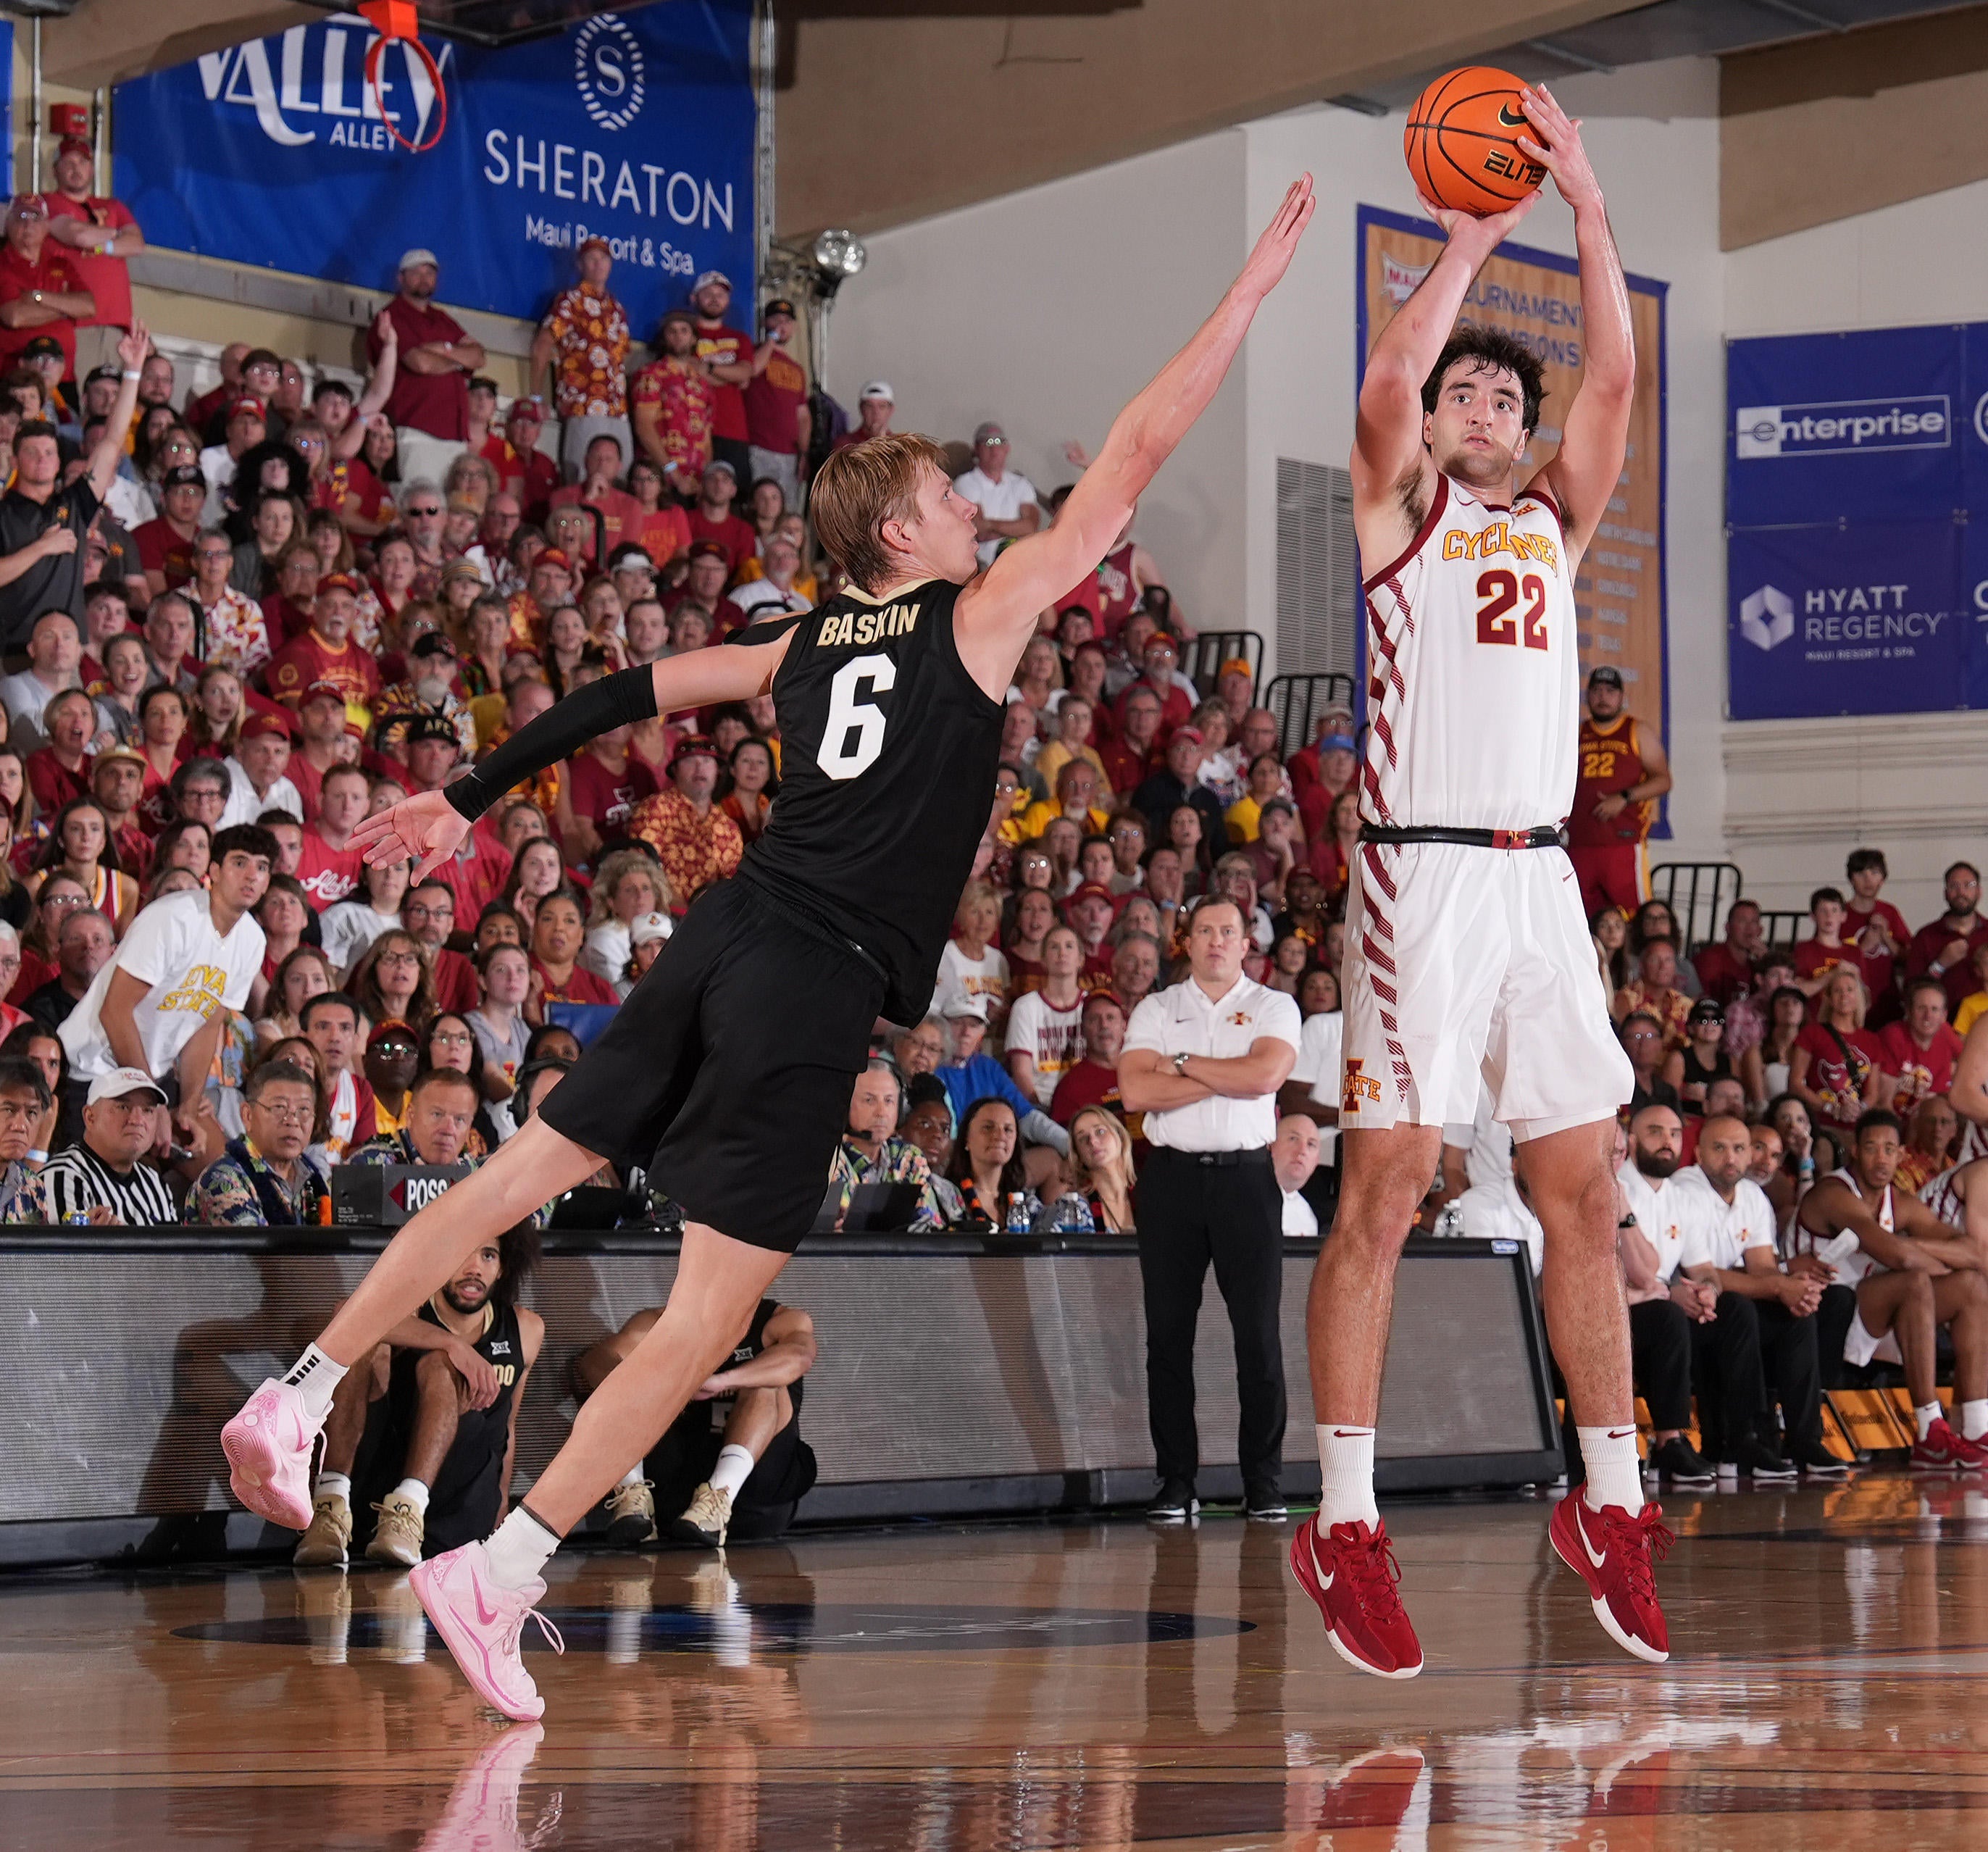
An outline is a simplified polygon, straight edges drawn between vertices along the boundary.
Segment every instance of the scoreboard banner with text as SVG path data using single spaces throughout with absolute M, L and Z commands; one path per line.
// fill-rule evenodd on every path
M 1621 672 L 1628 708 L 1668 737 L 1665 562 L 1666 283 L 1632 275 L 1628 279 L 1638 367 L 1623 479 L 1589 548 L 1574 586 L 1582 673 L 1605 662 Z M 1543 363 L 1545 394 L 1539 428 L 1521 465 L 1523 474 L 1552 458 L 1560 439 L 1560 423 L 1581 382 L 1585 348 L 1577 267 L 1571 258 L 1507 242 L 1487 262 L 1464 301 L 1460 321 L 1496 328 L 1519 337 Z M 1358 357 L 1361 367 L 1380 333 L 1408 299 L 1445 246 L 1442 232 L 1428 221 L 1362 205 L 1357 213 Z
M 623 15 L 602 12 L 560 34 L 496 51 L 424 38 L 442 77 L 441 96 L 422 61 L 403 42 L 384 46 L 377 90 L 364 75 L 377 32 L 357 14 L 337 13 L 117 86 L 114 113 L 116 185 L 155 245 L 390 293 L 403 251 L 426 247 L 440 259 L 439 300 L 523 319 L 539 317 L 554 292 L 575 279 L 574 248 L 589 235 L 607 238 L 616 260 L 611 286 L 642 339 L 704 269 L 724 271 L 742 304 L 753 301 L 756 104 L 749 63 L 751 0 L 671 0 Z M 445 120 L 438 143 L 424 154 L 401 147 L 388 127 L 418 146 Z
M 1902 713 L 1988 707 L 1988 323 L 1895 328 L 1732 341 L 1728 349 L 1729 706 L 1734 719 Z

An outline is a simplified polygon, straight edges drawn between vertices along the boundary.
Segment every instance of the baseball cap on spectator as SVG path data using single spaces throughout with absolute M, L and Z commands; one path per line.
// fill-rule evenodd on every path
M 1066 903 L 1066 907 L 1073 907 L 1080 901 L 1093 897 L 1102 899 L 1116 911 L 1118 899 L 1109 887 L 1103 884 L 1093 881 L 1086 881 L 1080 884 L 1071 893 Z
M 1619 690 L 1625 685 L 1620 671 L 1612 665 L 1601 664 L 1591 670 L 1587 680 L 1587 685 L 1591 687 L 1598 684 L 1613 686 Z
M 1715 997 L 1701 997 L 1694 1003 L 1689 1013 L 1688 1023 L 1693 1025 L 1702 1022 L 1712 1022 L 1723 1025 L 1725 1020 L 1725 1012 L 1723 1005 Z
M 359 580 L 353 576 L 343 573 L 333 573 L 320 578 L 316 588 L 318 595 L 321 595 L 329 591 L 342 590 L 357 596 L 360 595 L 362 589 Z
M 629 926 L 631 949 L 654 940 L 668 939 L 673 930 L 672 923 L 666 914 L 658 912 L 651 912 L 636 917 Z
M 1155 630 L 1144 645 L 1144 652 L 1150 652 L 1156 649 L 1163 650 L 1178 661 L 1178 649 L 1176 641 L 1169 633 Z
M 182 465 L 167 470 L 161 479 L 162 490 L 183 486 L 198 487 L 205 490 L 208 487 L 203 471 L 195 465 Z
M 731 556 L 727 549 L 717 541 L 707 539 L 695 542 L 688 550 L 688 557 L 691 560 L 705 557 L 717 557 L 729 562 Z
M 669 769 L 672 771 L 680 764 L 695 757 L 708 758 L 715 762 L 718 756 L 714 744 L 708 736 L 698 734 L 687 735 L 679 743 L 670 759 Z
M 456 653 L 454 645 L 448 637 L 439 632 L 430 632 L 421 637 L 412 644 L 407 653 L 411 657 L 418 657 L 441 655 L 454 659 Z
M 262 400 L 252 396 L 245 395 L 230 402 L 227 414 L 229 421 L 245 413 L 259 420 L 265 420 L 265 413 Z
M 460 745 L 455 726 L 451 722 L 439 715 L 422 714 L 412 718 L 405 728 L 404 738 L 408 745 L 425 740 L 442 740 L 453 745 Z M 421 653 L 421 645 L 417 644 L 414 653 Z
M 85 378 L 85 386 L 102 380 L 117 382 L 121 379 L 120 368 L 116 363 L 104 363 L 92 370 Z
M 1352 735 L 1344 732 L 1334 732 L 1324 736 L 1320 742 L 1320 750 L 1340 750 L 1352 752 L 1357 750 L 1355 740 Z
M 34 336 L 19 351 L 22 360 L 31 360 L 45 357 L 65 357 L 60 341 L 52 335 L 44 333 Z
M 309 684 L 302 692 L 298 703 L 299 711 L 319 700 L 330 699 L 343 709 L 347 704 L 344 692 L 338 684 L 325 680 L 318 680 Z
M 532 562 L 533 566 L 551 566 L 569 572 L 572 571 L 572 562 L 569 555 L 562 549 L 554 546 L 548 546 L 541 549 L 536 556 Z
M 1232 671 L 1253 676 L 1254 672 L 1249 662 L 1246 657 L 1238 656 L 1229 658 L 1222 662 L 1217 673 L 1217 681 Z
M 141 1090 L 147 1090 L 155 1095 L 158 1103 L 164 1103 L 167 1098 L 163 1089 L 148 1075 L 138 1069 L 120 1066 L 93 1080 L 87 1092 L 86 1103 L 92 1106 L 103 1100 L 123 1097 Z
M 290 728 L 286 719 L 269 712 L 255 712 L 249 715 L 242 725 L 239 738 L 247 739 L 265 736 L 290 737 Z
M 366 1045 L 369 1051 L 378 1047 L 387 1040 L 401 1040 L 418 1047 L 418 1043 L 414 1030 L 406 1022 L 397 1018 L 387 1018 L 380 1022 L 370 1034 Z
M 713 283 L 720 284 L 729 289 L 732 287 L 731 279 L 722 272 L 711 269 L 698 275 L 693 286 L 693 293 Z
M 975 1018 L 984 1022 L 989 1019 L 990 999 L 985 994 L 974 993 L 957 996 L 947 1004 L 944 1013 L 948 1019 Z
M 63 137 L 58 144 L 57 153 L 58 156 L 72 154 L 80 154 L 93 157 L 93 151 L 89 140 L 84 137 L 73 134 Z
M 607 566 L 610 572 L 632 569 L 654 570 L 654 563 L 647 550 L 637 542 L 626 542 L 616 546 L 608 556 Z
M 576 255 L 590 248 L 597 248 L 611 257 L 611 248 L 605 238 L 597 235 L 590 235 L 582 241 L 576 248 Z
M 424 265 L 439 269 L 438 260 L 433 252 L 425 248 L 410 248 L 402 254 L 397 267 L 397 272 L 403 273 L 413 268 Z
M 735 483 L 738 478 L 736 468 L 731 462 L 722 458 L 715 458 L 705 465 L 705 474 L 719 471 L 732 475 Z
M 762 324 L 776 315 L 784 315 L 791 319 L 796 319 L 796 313 L 792 302 L 783 297 L 769 299 L 762 310 Z
M 866 384 L 862 387 L 859 394 L 859 400 L 875 399 L 894 404 L 894 394 L 888 382 L 879 379 Z
M 546 414 L 543 400 L 536 394 L 520 395 L 513 400 L 509 415 L 513 417 L 522 417 L 543 423 Z
M 50 215 L 44 198 L 37 193 L 20 193 L 14 195 L 10 202 L 8 214 L 9 220 L 46 220 Z
M 1198 745 L 1204 743 L 1204 735 L 1200 729 L 1191 725 L 1182 725 L 1175 728 L 1169 737 L 1170 740 L 1185 738 Z

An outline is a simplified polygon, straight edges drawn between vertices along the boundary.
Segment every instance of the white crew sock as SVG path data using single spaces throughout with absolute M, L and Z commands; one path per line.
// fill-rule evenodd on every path
M 336 1496 L 350 1502 L 351 1483 L 349 1475 L 326 1472 L 318 1474 L 314 1487 L 314 1496 L 320 1499 Z
M 501 1587 L 516 1590 L 535 1580 L 562 1541 L 520 1504 L 512 1510 L 485 1546 L 492 1579 Z
M 1318 1523 L 1327 1529 L 1336 1524 L 1364 1522 L 1371 1528 L 1378 1527 L 1379 1516 L 1374 1493 L 1374 1428 L 1335 1423 L 1317 1424 L 1316 1430 L 1321 1466 L 1322 1480 Z
M 644 1479 L 645 1461 L 638 1460 L 617 1483 L 623 1486 L 641 1484 Z
M 408 1478 L 403 1479 L 390 1495 L 404 1499 L 414 1504 L 420 1514 L 424 1518 L 431 1495 L 429 1486 L 417 1479 Z
M 722 1448 L 708 1479 L 714 1490 L 730 1493 L 734 1499 L 750 1476 L 756 1463 L 749 1450 L 735 1444 L 728 1444 Z
M 1936 1401 L 1932 1404 L 1915 1408 L 1914 1411 L 1918 1439 L 1923 1442 L 1927 1438 L 1931 1425 L 1936 1421 L 1943 1418 L 1942 1406 Z
M 1635 1425 L 1632 1421 L 1613 1427 L 1579 1427 L 1576 1429 L 1587 1478 L 1583 1495 L 1590 1509 L 1598 1512 L 1609 1506 L 1621 1507 L 1633 1515 L 1639 1512 L 1646 1500 L 1641 1473 Z
M 295 1365 L 279 1380 L 299 1390 L 307 1412 L 321 1424 L 329 1413 L 336 1387 L 347 1373 L 347 1367 L 330 1357 L 315 1343 L 309 1346 Z
M 1961 1401 L 1959 1409 L 1963 1438 L 1971 1441 L 1980 1439 L 1988 1435 L 1988 1400 Z

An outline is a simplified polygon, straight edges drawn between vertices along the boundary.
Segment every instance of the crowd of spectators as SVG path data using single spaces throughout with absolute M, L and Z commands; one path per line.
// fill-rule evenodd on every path
M 638 354 L 604 244 L 584 244 L 531 350 L 529 389 L 505 402 L 480 344 L 441 306 L 434 254 L 413 248 L 365 339 L 370 370 L 356 384 L 242 342 L 221 350 L 218 384 L 194 393 L 134 320 L 123 260 L 143 239 L 121 205 L 93 194 L 86 147 L 63 144 L 59 194 L 12 201 L 0 267 L 0 644 L 8 657 L 0 687 L 0 1130 L 12 1084 L 38 1102 L 0 1184 L 15 1218 L 130 1216 L 142 1205 L 225 1222 L 313 1219 L 341 1163 L 475 1161 L 506 1138 L 654 960 L 696 894 L 732 873 L 778 800 L 782 745 L 770 698 L 667 715 L 610 734 L 501 800 L 434 877 L 360 862 L 353 830 L 404 794 L 437 789 L 570 690 L 619 668 L 713 645 L 765 613 L 806 610 L 840 589 L 805 515 L 810 460 L 891 428 L 894 393 L 870 381 L 847 429 L 792 354 L 793 306 L 766 302 L 752 331 L 733 325 L 730 282 L 706 272 Z M 1115 1066 L 1133 1008 L 1181 970 L 1185 908 L 1204 894 L 1233 900 L 1251 939 L 1247 975 L 1297 1001 L 1306 1043 L 1280 1100 L 1287 1226 L 1308 1233 L 1328 1202 L 1336 1133 L 1343 916 L 1358 820 L 1354 714 L 1328 706 L 1302 742 L 1284 740 L 1243 657 L 1185 674 L 1185 616 L 1128 525 L 1090 578 L 1049 610 L 1017 668 L 986 832 L 925 1019 L 879 1036 L 823 1204 L 824 1227 L 888 1208 L 925 1226 L 1129 1227 L 1144 1141 L 1118 1097 Z M 1949 871 L 1946 914 L 1915 934 L 1882 898 L 1883 857 L 1860 850 L 1797 944 L 1769 947 L 1750 902 L 1734 905 L 1715 945 L 1689 947 L 1662 902 L 1596 918 L 1595 945 L 1644 1103 L 1675 1104 L 1685 1125 L 1736 1105 L 1777 1140 L 1791 1192 L 1869 1105 L 1900 1113 L 1922 1170 L 1949 1154 L 1959 1131 L 1945 1095 L 1960 1031 L 1988 1005 L 1988 931 L 1970 867 Z M 953 450 L 986 558 L 1056 519 L 1065 489 L 1039 495 L 992 421 Z

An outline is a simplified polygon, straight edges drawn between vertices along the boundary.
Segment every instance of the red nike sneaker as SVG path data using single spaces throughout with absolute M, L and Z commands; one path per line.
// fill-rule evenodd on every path
M 1649 1662 L 1662 1664 L 1668 1657 L 1667 1626 L 1655 1590 L 1652 1558 L 1662 1558 L 1674 1540 L 1673 1533 L 1661 1523 L 1661 1506 L 1647 1502 L 1635 1516 L 1617 1506 L 1595 1512 L 1586 1505 L 1583 1485 L 1575 1485 L 1557 1507 L 1550 1523 L 1550 1539 L 1560 1557 L 1584 1578 L 1594 1613 L 1603 1629 L 1625 1651 Z
M 1321 1533 L 1316 1514 L 1303 1524 L 1294 1537 L 1290 1557 L 1294 1577 L 1320 1608 L 1334 1650 L 1357 1669 L 1391 1679 L 1411 1678 L 1422 1669 L 1423 1652 L 1395 1589 L 1401 1575 L 1384 1522 L 1371 1529 L 1363 1522 L 1334 1525 Z
M 1988 1456 L 1980 1443 L 1967 1442 L 1942 1416 L 1932 1421 L 1926 1435 L 1913 1446 L 1909 1465 L 1915 1471 L 1975 1470 L 1988 1462 Z

